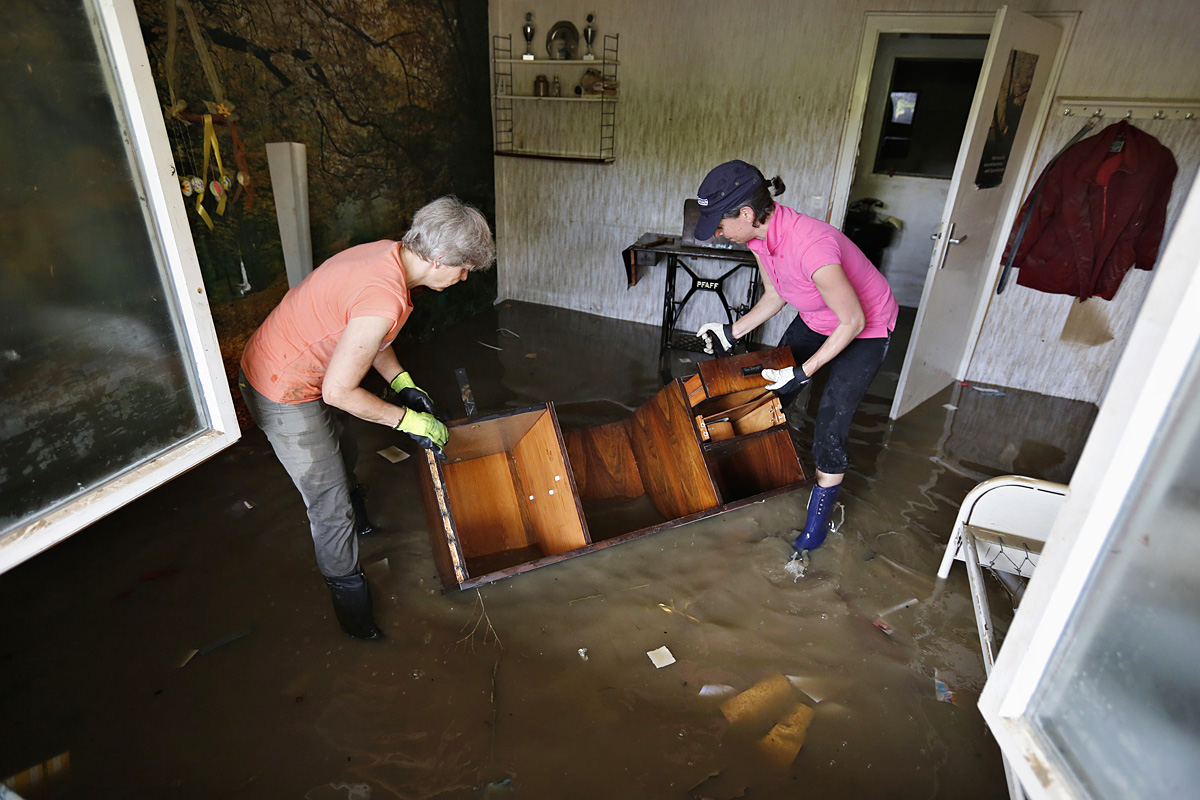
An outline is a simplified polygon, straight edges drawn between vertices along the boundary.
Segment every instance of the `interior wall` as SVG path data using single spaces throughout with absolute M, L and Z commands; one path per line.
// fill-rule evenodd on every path
M 994 12 L 1001 3 L 988 0 L 942 0 L 933 4 L 914 0 L 768 0 L 730 12 L 728 5 L 713 2 L 613 0 L 596 14 L 599 33 L 621 33 L 616 163 L 605 165 L 496 157 L 499 295 L 657 325 L 663 311 L 661 270 L 627 290 L 620 252 L 643 232 L 680 230 L 683 199 L 692 196 L 707 170 L 726 159 L 741 158 L 759 166 L 767 175 L 782 174 L 789 188 L 780 201 L 816 216 L 826 215 L 866 11 Z M 1200 12 L 1192 0 L 1151 0 L 1133 7 L 1121 0 L 1018 0 L 1013 8 L 1045 12 L 1083 9 L 1058 88 L 1060 94 L 1184 97 L 1200 94 L 1196 62 Z M 568 18 L 581 28 L 591 8 L 570 0 L 547 0 L 535 6 L 512 0 L 491 0 L 491 33 L 513 36 L 517 53 L 524 49 L 520 31 L 527 10 L 535 13 L 537 52 L 544 53 L 544 34 L 555 21 Z M 773 342 L 791 317 L 786 312 L 769 323 L 764 338 Z
M 896 58 L 983 58 L 987 45 L 986 39 L 902 38 L 893 33 L 881 37 L 872 74 L 862 128 L 862 141 L 855 179 L 850 191 L 850 200 L 871 196 L 886 203 L 881 216 L 896 216 L 904 225 L 884 253 L 881 265 L 877 265 L 887 278 L 900 305 L 916 308 L 919 303 L 933 248 L 931 237 L 937 230 L 949 188 L 949 179 L 875 173 L 873 168 L 887 105 L 887 95 Z
M 1082 303 L 1067 295 L 1049 294 L 1018 285 L 1013 272 L 1002 295 L 992 295 L 981 334 L 966 375 L 968 380 L 1021 389 L 1098 404 L 1102 400 L 1156 271 L 1129 270 L 1111 302 L 1095 296 Z M 1155 137 L 1172 151 L 1179 166 L 1171 196 L 1160 254 L 1166 245 L 1200 164 L 1200 121 L 1134 120 L 1130 123 Z M 1065 117 L 1052 111 L 1044 133 L 1035 169 L 1035 178 L 1051 159 L 1082 126 L 1083 120 Z M 1200 86 L 1190 96 L 1200 96 Z M 1101 123 L 1089 137 L 1102 129 Z

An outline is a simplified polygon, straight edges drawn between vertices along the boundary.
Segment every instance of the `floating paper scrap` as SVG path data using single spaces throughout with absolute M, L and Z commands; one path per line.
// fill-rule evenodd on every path
M 673 664 L 676 660 L 667 647 L 663 646 L 655 650 L 648 651 L 647 654 L 656 668 L 660 669 L 666 666 Z
M 943 404 L 942 408 L 949 410 L 957 410 L 958 406 L 948 403 L 947 404 Z
M 815 703 L 819 703 L 823 701 L 827 695 L 825 689 L 821 687 L 816 679 L 803 676 L 787 675 L 786 677 L 791 686 L 803 693 Z
M 710 684 L 706 684 L 699 690 L 699 696 L 704 697 L 723 697 L 732 694 L 735 688 L 729 685 Z
M 397 463 L 410 457 L 406 452 L 395 446 L 390 446 L 376 452 L 392 463 Z

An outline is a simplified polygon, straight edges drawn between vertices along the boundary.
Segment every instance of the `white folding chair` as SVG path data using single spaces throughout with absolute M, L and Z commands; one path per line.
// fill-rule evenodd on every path
M 1001 476 L 978 484 L 963 501 L 938 572 L 939 580 L 948 577 L 954 559 L 963 560 L 966 564 L 986 673 L 990 676 L 995 660 L 995 643 L 989 605 L 981 567 L 985 567 L 1030 578 L 1037 565 L 1043 544 L 1049 535 L 1068 490 L 1066 485 L 1018 476 Z M 1006 778 L 1011 800 L 1021 800 L 1025 795 L 1016 774 L 1005 759 Z

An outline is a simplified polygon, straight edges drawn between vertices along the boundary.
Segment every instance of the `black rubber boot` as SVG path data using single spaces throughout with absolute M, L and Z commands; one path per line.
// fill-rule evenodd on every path
M 350 498 L 354 514 L 356 535 L 365 536 L 373 533 L 375 529 L 368 516 L 365 501 L 367 487 L 362 484 L 357 484 L 350 491 Z
M 343 631 L 350 636 L 361 639 L 382 639 L 384 635 L 374 621 L 370 591 L 361 567 L 356 572 L 344 577 L 332 578 L 326 577 L 325 581 L 331 592 L 332 600 L 336 616 Z

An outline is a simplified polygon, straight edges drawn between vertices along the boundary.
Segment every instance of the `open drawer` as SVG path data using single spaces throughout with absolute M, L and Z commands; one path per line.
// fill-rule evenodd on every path
M 779 399 L 774 393 L 766 390 L 751 389 L 703 401 L 694 408 L 697 427 L 702 441 L 719 441 L 765 430 L 786 423 Z

